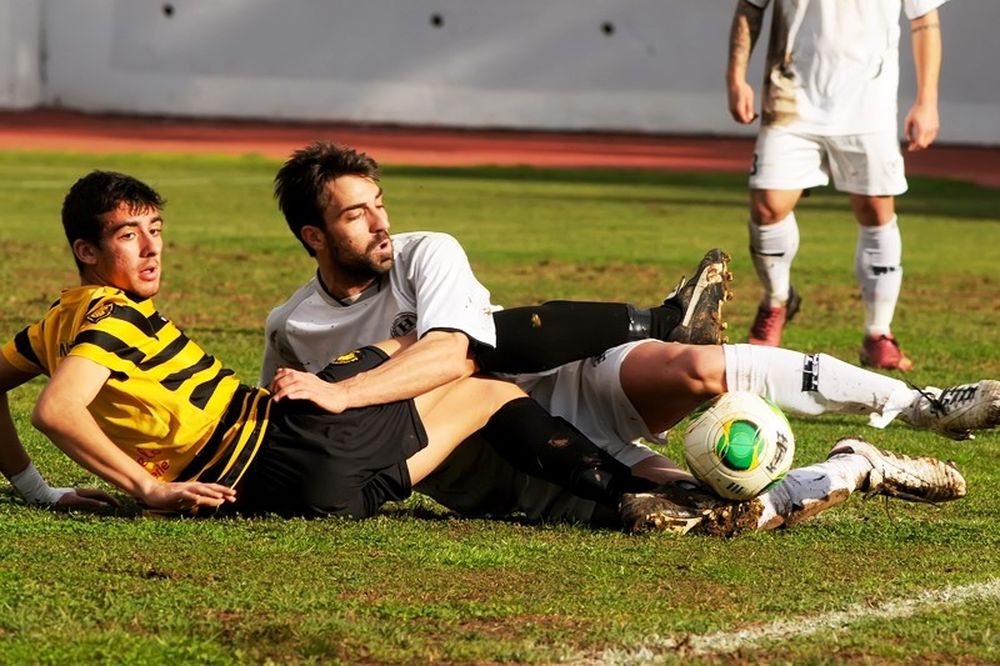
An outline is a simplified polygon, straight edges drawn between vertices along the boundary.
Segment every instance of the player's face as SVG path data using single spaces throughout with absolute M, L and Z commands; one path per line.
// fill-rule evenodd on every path
M 87 279 L 98 284 L 116 287 L 142 298 L 151 297 L 159 291 L 161 274 L 162 232 L 163 222 L 160 211 L 154 208 L 132 210 L 123 203 L 116 209 L 104 215 L 103 221 L 104 225 L 100 242 L 97 246 L 80 240 L 74 248 L 86 266 L 84 274 Z
M 326 244 L 326 254 L 336 271 L 356 279 L 369 279 L 388 272 L 393 264 L 393 252 L 392 243 L 388 233 L 390 226 L 384 203 L 382 190 L 378 183 L 371 179 L 358 176 L 342 176 L 327 184 L 329 203 L 324 213 Z

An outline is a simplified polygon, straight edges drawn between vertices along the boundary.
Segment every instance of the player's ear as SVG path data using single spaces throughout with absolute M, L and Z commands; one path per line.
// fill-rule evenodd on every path
M 96 265 L 98 258 L 98 249 L 96 245 L 83 239 L 77 239 L 72 243 L 72 248 L 75 258 L 84 265 Z
M 322 230 L 318 227 L 310 225 L 306 225 L 301 228 L 301 235 L 303 242 L 311 248 L 315 252 L 325 249 L 326 241 L 325 235 Z

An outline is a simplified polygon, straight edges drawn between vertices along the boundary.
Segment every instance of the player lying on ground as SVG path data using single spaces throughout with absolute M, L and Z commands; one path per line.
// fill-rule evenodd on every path
M 621 493 L 631 476 L 590 448 L 586 441 L 564 422 L 552 420 L 510 383 L 476 378 L 463 379 L 415 399 L 338 415 L 322 410 L 324 381 L 308 373 L 285 371 L 275 383 L 275 400 L 260 390 L 246 388 L 157 312 L 151 298 L 159 289 L 162 220 L 159 195 L 132 178 L 97 172 L 76 183 L 63 206 L 66 228 L 81 274 L 82 287 L 67 291 L 40 323 L 27 327 L 5 346 L 0 364 L 0 388 L 5 392 L 46 370 L 53 377 L 40 397 L 32 420 L 77 461 L 150 506 L 175 510 L 235 503 L 236 509 L 252 513 L 272 511 L 288 515 L 369 515 L 386 499 L 406 496 L 411 481 L 420 479 L 462 438 L 478 427 L 504 444 L 541 443 L 519 457 L 538 459 L 537 470 L 608 507 L 648 502 L 650 495 Z M 335 380 L 379 365 L 389 352 L 406 346 L 407 342 L 392 341 L 340 357 L 321 374 Z M 937 461 L 924 461 L 918 472 L 934 471 L 951 484 L 945 489 L 914 488 L 930 499 L 951 499 L 963 493 L 961 478 Z M 5 403 L 1 415 L 5 434 L 0 453 L 5 471 L 13 458 L 26 461 Z M 495 421 L 494 416 L 513 408 L 520 418 Z M 873 485 L 870 463 L 866 463 L 866 483 Z M 674 513 L 670 514 L 672 524 L 687 519 Z M 565 439 L 569 446 L 547 446 Z M 29 470 L 17 470 L 21 480 Z
M 402 499 L 470 433 L 482 430 L 511 461 L 576 493 L 614 507 L 625 490 L 651 486 L 632 477 L 627 468 L 593 445 L 564 421 L 552 417 L 512 383 L 496 379 L 465 376 L 409 399 L 335 413 L 325 410 L 322 386 L 380 366 L 391 354 L 411 346 L 413 337 L 391 340 L 338 357 L 319 374 L 285 372 L 277 378 L 274 395 L 245 385 L 158 312 L 151 298 L 159 292 L 162 249 L 162 198 L 148 186 L 121 173 L 93 172 L 73 185 L 63 205 L 63 224 L 80 273 L 81 286 L 64 292 L 42 320 L 25 328 L 3 347 L 0 356 L 0 467 L 30 501 L 51 503 L 54 495 L 31 465 L 15 432 L 5 393 L 42 373 L 51 376 L 34 409 L 31 422 L 78 463 L 152 508 L 174 510 L 224 506 L 246 513 L 370 516 L 387 500 Z M 59 501 L 108 503 L 106 496 L 76 492 Z M 562 449 L 580 453 L 569 458 Z
M 268 317 L 262 382 L 269 382 L 279 366 L 316 371 L 344 350 L 371 343 L 400 327 L 415 331 L 421 340 L 375 372 L 325 387 L 330 403 L 342 408 L 361 405 L 391 391 L 401 398 L 456 377 L 470 353 L 486 371 L 512 371 L 558 367 L 554 372 L 518 376 L 514 379 L 549 411 L 568 420 L 640 476 L 662 483 L 691 480 L 672 461 L 633 441 L 641 437 L 654 440 L 703 401 L 727 390 L 749 390 L 769 397 L 787 411 L 798 414 L 871 413 L 873 424 L 884 428 L 897 414 L 914 425 L 962 438 L 971 430 L 993 427 L 1000 421 L 1000 383 L 990 381 L 945 390 L 914 391 L 902 382 L 843 363 L 833 357 L 742 345 L 689 345 L 650 340 L 629 342 L 628 326 L 606 322 L 595 304 L 556 304 L 492 313 L 488 290 L 475 278 L 462 248 L 448 235 L 424 232 L 389 235 L 390 227 L 375 160 L 351 149 L 318 142 L 295 152 L 277 174 L 275 190 L 279 205 L 294 236 L 317 261 L 316 275 Z M 511 468 L 491 447 L 473 438 L 416 488 L 466 515 L 524 513 L 533 519 L 595 521 L 617 517 Z M 715 249 L 706 255 L 692 278 L 667 299 L 677 304 L 685 341 L 710 343 L 722 340 L 721 305 L 728 296 L 728 257 Z

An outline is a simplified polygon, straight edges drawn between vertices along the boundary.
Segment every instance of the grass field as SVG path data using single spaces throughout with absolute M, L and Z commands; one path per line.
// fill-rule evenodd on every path
M 127 509 L 117 516 L 53 513 L 23 506 L 5 483 L 0 489 L 0 663 L 428 663 L 559 662 L 1000 663 L 1000 432 L 958 444 L 896 424 L 884 431 L 869 430 L 861 417 L 832 416 L 814 420 L 795 419 L 798 465 L 820 460 L 837 437 L 858 432 L 887 448 L 954 459 L 968 476 L 969 497 L 943 507 L 853 500 L 795 529 L 722 541 L 705 537 L 633 536 L 572 526 L 539 526 L 458 518 L 417 497 L 365 522 L 324 521 L 151 519 Z M 737 298 L 728 307 L 732 341 L 743 341 L 758 295 L 746 249 L 744 177 L 738 176 L 586 171 L 386 168 L 384 183 L 394 231 L 433 229 L 456 235 L 497 302 L 515 306 L 555 297 L 653 303 L 713 245 L 730 250 Z M 165 277 L 159 308 L 248 381 L 256 380 L 265 314 L 311 274 L 312 263 L 286 229 L 268 193 L 278 163 L 260 158 L 122 156 L 0 152 L 0 338 L 8 339 L 77 279 L 59 222 L 61 198 L 74 179 L 95 167 L 123 170 L 150 182 L 167 197 Z M 911 179 L 911 192 L 900 200 L 906 275 L 894 329 L 918 367 L 907 378 L 920 385 L 941 385 L 1000 375 L 1000 342 L 997 335 L 1000 192 L 951 182 Z M 805 297 L 803 312 L 786 334 L 785 346 L 857 360 L 861 310 L 853 277 L 854 228 L 844 196 L 820 190 L 799 207 L 802 242 L 794 281 Z M 26 445 L 47 478 L 57 485 L 97 484 L 31 429 L 27 419 L 42 382 L 33 382 L 11 394 L 12 409 Z M 679 436 L 672 432 L 665 452 L 679 458 Z

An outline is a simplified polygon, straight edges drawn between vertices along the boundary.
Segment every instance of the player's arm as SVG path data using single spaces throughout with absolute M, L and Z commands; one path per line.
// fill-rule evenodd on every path
M 235 492 L 221 485 L 196 482 L 182 483 L 161 483 L 148 474 L 145 469 L 114 444 L 101 429 L 87 408 L 111 375 L 109 369 L 84 357 L 70 356 L 61 363 L 40 396 L 32 415 L 32 423 L 77 463 L 151 507 L 172 510 L 185 510 L 200 506 L 216 507 L 235 498 Z
M 8 393 L 41 373 L 24 371 L 13 366 L 4 356 L 0 355 L 0 472 L 8 479 L 18 492 L 29 504 L 52 505 L 63 507 L 101 507 L 117 505 L 116 500 L 100 490 L 88 488 L 52 488 L 44 479 L 32 463 L 24 448 L 14 425 L 9 405 Z
M 335 383 L 329 383 L 310 373 L 284 368 L 278 370 L 269 387 L 276 399 L 308 399 L 328 411 L 338 413 L 347 409 L 414 398 L 442 385 L 472 374 L 476 368 L 469 354 L 469 339 L 463 332 L 431 330 L 418 340 L 413 336 L 386 341 L 377 345 L 392 356 L 389 360 L 373 369 Z
M 746 0 L 738 0 L 730 30 L 728 61 L 726 76 L 729 110 L 734 120 L 743 124 L 749 124 L 757 117 L 754 108 L 754 91 L 747 81 L 747 74 L 750 57 L 759 36 L 765 10 Z
M 916 80 L 916 98 L 904 121 L 904 130 L 908 143 L 907 149 L 911 151 L 921 150 L 930 146 L 936 138 L 939 130 L 938 97 L 939 80 L 942 56 L 942 45 L 938 9 L 911 20 L 912 43 Z

